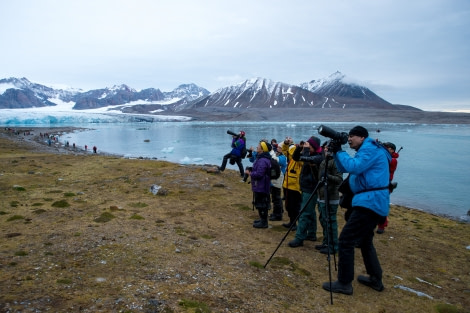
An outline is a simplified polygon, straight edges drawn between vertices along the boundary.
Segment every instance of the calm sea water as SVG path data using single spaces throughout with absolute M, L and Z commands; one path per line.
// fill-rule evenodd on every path
M 398 182 L 398 187 L 391 196 L 392 203 L 411 207 L 433 213 L 450 216 L 462 220 L 469 221 L 467 214 L 470 208 L 468 193 L 470 184 L 470 162 L 467 158 L 470 154 L 470 125 L 433 125 L 362 123 L 369 131 L 370 136 L 384 142 L 390 141 L 396 144 L 398 150 L 402 147 L 394 180 Z M 66 125 L 89 128 L 92 130 L 76 132 L 62 136 L 61 142 L 68 141 L 82 147 L 86 144 L 90 147 L 96 145 L 99 152 L 113 153 L 130 157 L 141 157 L 156 158 L 176 163 L 193 164 L 213 164 L 220 165 L 223 155 L 230 151 L 231 136 L 226 133 L 229 129 L 236 132 L 243 129 L 246 133 L 248 145 L 256 146 L 261 138 L 281 140 L 290 135 L 297 142 L 308 139 L 312 135 L 327 139 L 318 135 L 317 129 L 320 123 L 267 123 L 252 122 L 248 123 L 222 122 L 162 122 L 160 123 L 131 123 Z M 357 123 L 324 123 L 337 131 L 347 131 Z M 236 170 L 236 166 L 228 165 L 228 169 Z M 243 165 L 249 165 L 247 159 Z M 350 154 L 355 153 L 347 148 Z

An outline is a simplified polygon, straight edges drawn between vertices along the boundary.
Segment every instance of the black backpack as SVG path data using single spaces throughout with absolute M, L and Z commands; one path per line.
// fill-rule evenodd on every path
M 248 152 L 246 148 L 246 145 L 245 145 L 242 150 L 241 153 L 241 158 L 244 159 L 245 159 Z
M 280 166 L 278 162 L 278 161 L 273 158 L 270 158 L 271 163 L 270 172 L 270 179 L 273 180 L 277 179 L 280 177 L 281 171 Z

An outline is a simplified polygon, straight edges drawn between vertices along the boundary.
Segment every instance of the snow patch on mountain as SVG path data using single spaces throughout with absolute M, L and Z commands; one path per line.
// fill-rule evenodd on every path
M 11 89 L 20 89 L 18 88 L 13 84 L 11 83 L 0 83 L 0 94 L 6 93 L 5 92 L 6 90 Z

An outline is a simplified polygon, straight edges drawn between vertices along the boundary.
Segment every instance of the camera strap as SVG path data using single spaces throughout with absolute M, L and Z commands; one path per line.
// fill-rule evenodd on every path
M 371 191 L 375 191 L 380 190 L 389 189 L 389 185 L 388 185 L 384 187 L 380 187 L 368 189 L 363 190 L 355 193 L 355 195 L 358 194 Z

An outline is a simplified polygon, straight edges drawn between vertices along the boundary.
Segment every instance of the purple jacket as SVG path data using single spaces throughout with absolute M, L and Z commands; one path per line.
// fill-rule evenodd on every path
M 271 162 L 270 159 L 271 157 L 269 153 L 265 152 L 258 155 L 256 159 L 253 164 L 253 168 L 251 172 L 251 184 L 253 192 L 259 192 L 269 194 L 270 192 L 270 186 L 271 182 L 270 175 Z

